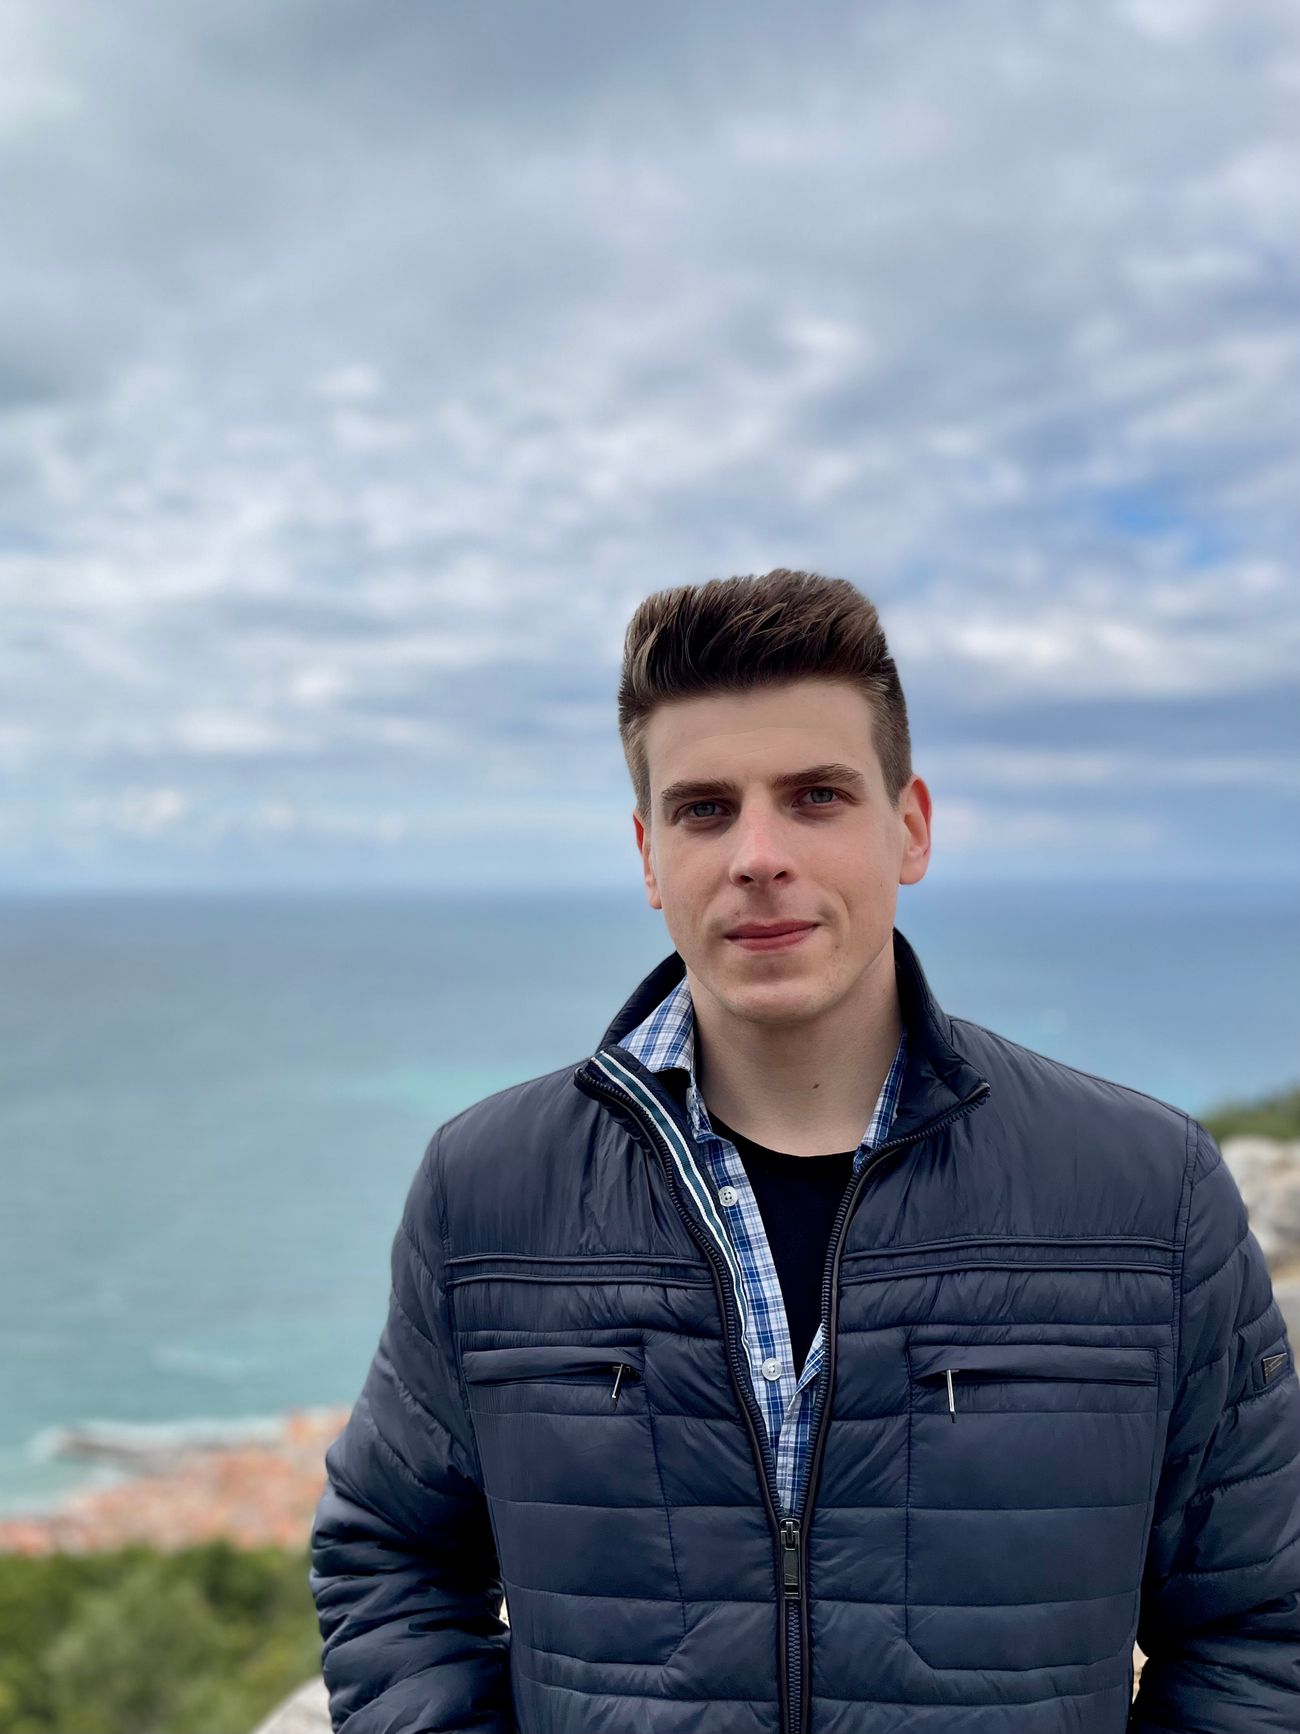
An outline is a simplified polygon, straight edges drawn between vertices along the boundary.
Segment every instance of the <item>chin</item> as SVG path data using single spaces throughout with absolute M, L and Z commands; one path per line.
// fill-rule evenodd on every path
M 726 997 L 737 1011 L 757 1021 L 783 1021 L 792 1016 L 801 1016 L 817 1010 L 820 997 L 811 981 L 792 978 L 784 981 L 751 981 L 735 989 Z

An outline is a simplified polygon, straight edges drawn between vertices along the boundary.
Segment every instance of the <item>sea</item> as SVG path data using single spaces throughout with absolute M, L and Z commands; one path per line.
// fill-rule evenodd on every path
M 287 1409 L 351 1404 L 361 1386 L 385 1316 L 390 1248 L 405 1194 L 432 1132 L 450 1115 L 493 1091 L 588 1056 L 636 983 L 674 947 L 639 883 L 634 892 L 464 892 L 88 893 L 0 897 L 0 1514 L 38 1512 L 113 1471 L 60 1455 L 61 1430 L 88 1426 L 175 1438 L 213 1429 L 256 1433 Z M 916 949 L 939 1004 L 1035 1049 L 1203 1116 L 1227 1100 L 1250 1099 L 1300 1081 L 1300 900 L 1290 885 L 930 884 L 900 887 L 895 924 Z

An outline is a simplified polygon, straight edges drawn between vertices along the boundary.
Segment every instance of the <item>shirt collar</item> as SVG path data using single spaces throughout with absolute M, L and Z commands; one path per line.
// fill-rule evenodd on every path
M 688 979 L 685 975 L 634 1029 L 621 1038 L 620 1045 L 652 1071 L 666 1075 L 663 1082 L 676 1095 L 682 1091 L 696 1138 L 713 1135 L 695 1071 L 695 1017 Z M 906 1065 L 908 1033 L 905 1023 L 898 1047 L 860 1145 L 876 1143 L 890 1125 L 896 1111 Z

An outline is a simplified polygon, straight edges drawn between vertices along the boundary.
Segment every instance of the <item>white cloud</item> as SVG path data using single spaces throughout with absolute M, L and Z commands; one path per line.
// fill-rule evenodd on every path
M 82 108 L 82 94 L 75 82 L 58 72 L 42 46 L 39 15 L 10 6 L 0 13 L 0 147 L 9 139 L 21 140 L 42 127 L 67 121 Z
M 112 832 L 123 836 L 149 839 L 176 830 L 191 813 L 192 804 L 185 792 L 173 787 L 128 787 L 113 795 L 82 797 L 73 801 L 69 816 L 73 829 L 85 832 Z
M 913 667 L 950 670 L 973 698 L 1002 705 L 1033 699 L 1171 698 L 1249 693 L 1268 683 L 1291 681 L 1300 665 L 1300 611 L 1282 570 L 1270 562 L 1245 562 L 1206 573 L 1125 580 L 1085 569 L 1035 598 L 973 594 L 948 582 L 937 584 L 923 598 L 902 597 L 888 607 L 886 624 L 896 653 Z
M 381 380 L 378 370 L 364 361 L 336 366 L 320 376 L 313 382 L 314 388 L 321 396 L 334 402 L 347 403 L 372 400 L 381 392 Z
M 212 710 L 185 711 L 175 719 L 174 738 L 181 750 L 199 754 L 216 754 L 261 755 L 273 749 L 284 750 L 291 743 L 263 719 L 248 712 Z
M 1042 790 L 1089 788 L 1163 790 L 1175 787 L 1204 788 L 1256 787 L 1279 796 L 1300 795 L 1300 759 L 1249 754 L 1193 754 L 1182 758 L 1140 750 L 1082 750 L 950 745 L 929 750 L 916 760 L 916 770 L 931 788 L 969 786 L 972 782 L 990 789 L 1007 788 Z
M 350 684 L 348 675 L 336 664 L 315 664 L 303 666 L 290 676 L 288 690 L 290 698 L 308 709 L 327 707 L 346 694 Z
M 1056 858 L 1085 860 L 1090 864 L 1122 850 L 1137 855 L 1150 854 L 1169 841 L 1169 830 L 1158 818 L 1110 817 L 1102 828 L 1094 821 L 1083 821 L 1055 812 L 1001 807 L 994 804 L 949 799 L 936 808 L 931 825 L 935 857 L 989 855 L 1009 857 L 1022 850 L 1040 851 L 1046 861 Z

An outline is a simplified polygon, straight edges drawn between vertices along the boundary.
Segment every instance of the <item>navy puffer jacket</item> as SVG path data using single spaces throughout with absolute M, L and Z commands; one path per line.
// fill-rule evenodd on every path
M 670 1142 L 690 1128 L 659 1078 L 618 1045 L 684 973 L 675 951 L 636 987 L 600 1044 L 643 1088 L 621 1089 L 595 1056 L 478 1101 L 437 1130 L 414 1177 L 394 1242 L 389 1318 L 350 1420 L 327 1454 L 328 1481 L 312 1529 L 312 1574 L 334 1730 L 354 1734 L 1101 1734 L 1295 1734 L 1300 1727 L 1300 1389 L 1283 1320 L 1238 1190 L 1211 1135 L 1178 1108 L 1056 1062 L 938 1007 L 911 948 L 895 929 L 895 966 L 912 1041 L 898 1115 L 842 1202 L 824 1273 L 827 1348 L 798 1523 L 781 1534 L 770 1446 L 751 1385 L 721 1256 L 678 1182 Z M 1149 1658 L 1131 1706 L 1133 1639 Z

